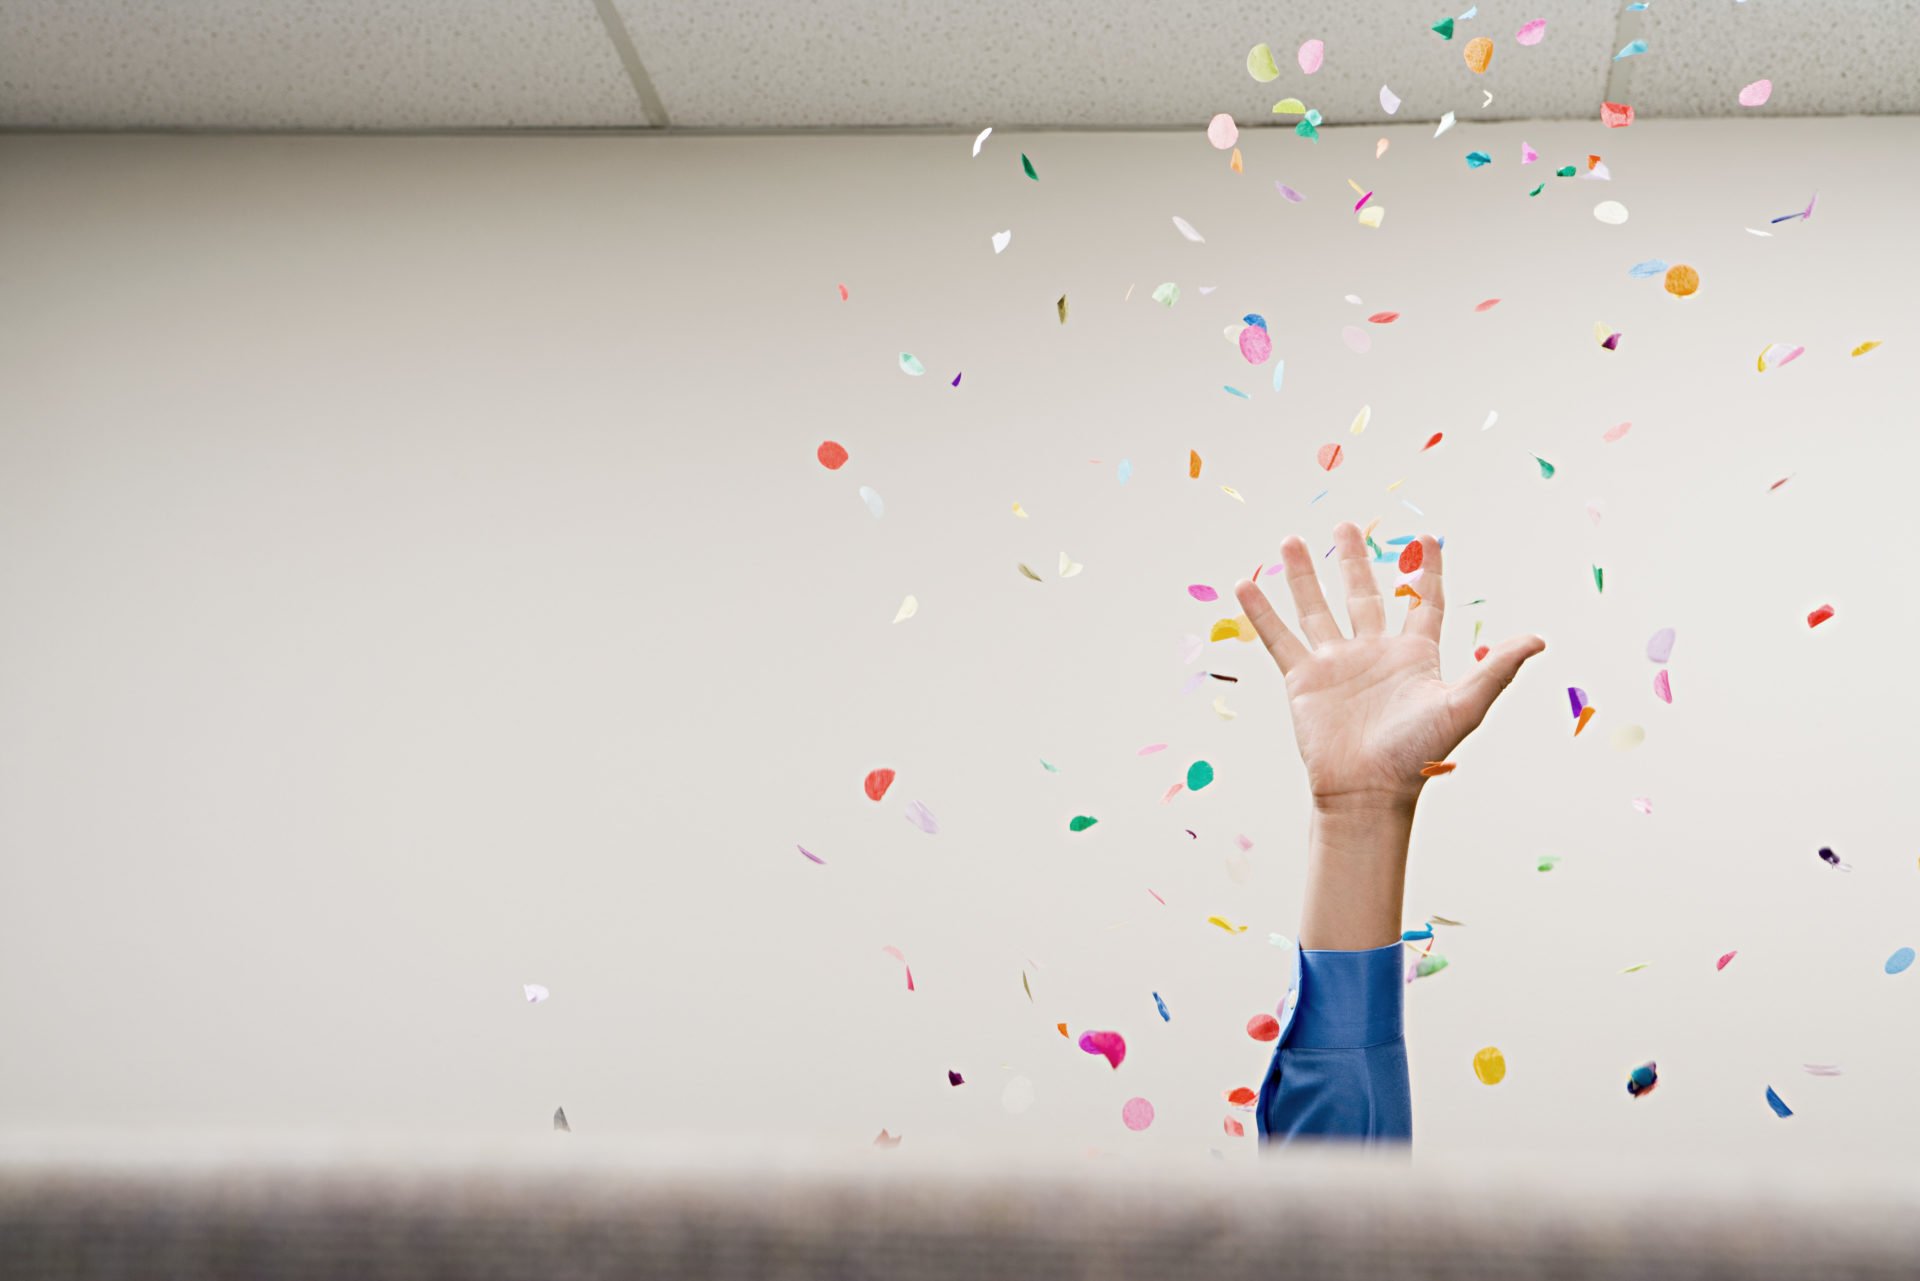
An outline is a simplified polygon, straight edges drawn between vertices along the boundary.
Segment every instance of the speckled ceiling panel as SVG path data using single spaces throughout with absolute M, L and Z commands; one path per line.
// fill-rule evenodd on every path
M 1466 118 L 1596 117 L 1615 44 L 1616 6 L 1555 0 L 1485 4 L 1446 41 L 1428 29 L 1449 12 L 1442 0 L 1351 0 L 1335 5 L 1246 5 L 1207 0 L 1028 0 L 1024 3 L 813 0 L 616 0 L 675 125 L 698 127 L 794 127 L 1027 124 L 1085 127 L 1202 124 L 1215 112 L 1230 111 L 1239 121 L 1270 121 L 1273 103 L 1292 95 L 1319 109 L 1329 123 L 1384 120 L 1378 91 L 1385 82 L 1404 100 L 1401 118 L 1434 119 L 1450 108 Z M 1261 40 L 1271 44 L 1283 74 L 1267 85 L 1253 81 L 1244 67 L 1247 50 Z M 1477 34 L 1495 40 L 1496 56 L 1484 77 L 1468 71 L 1461 50 Z M 1300 72 L 1295 51 L 1309 37 L 1325 41 L 1325 65 L 1313 76 Z M 1517 45 L 1514 32 L 1542 11 L 1550 14 L 1547 38 L 1534 48 Z
M 1654 4 L 1647 12 L 1630 15 L 1627 36 L 1645 38 L 1649 52 L 1621 62 L 1623 98 L 1651 116 L 1891 114 L 1920 112 L 1920 6 L 1909 0 L 1837 3 L 1833 0 L 1718 0 L 1712 3 Z M 1737 105 L 1739 88 L 1764 77 L 1773 82 L 1773 96 L 1764 107 L 1750 111 Z
M 0 0 L 0 124 L 15 127 L 165 127 L 267 129 L 383 129 L 646 124 L 638 99 L 590 0 Z

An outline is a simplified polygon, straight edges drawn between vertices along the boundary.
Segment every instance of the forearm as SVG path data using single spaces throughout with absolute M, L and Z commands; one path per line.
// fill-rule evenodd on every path
M 1352 801 L 1316 800 L 1310 822 L 1307 881 L 1299 933 L 1300 945 L 1306 949 L 1352 951 L 1381 947 L 1398 941 L 1402 928 L 1405 869 L 1414 810 L 1413 798 L 1370 798 Z

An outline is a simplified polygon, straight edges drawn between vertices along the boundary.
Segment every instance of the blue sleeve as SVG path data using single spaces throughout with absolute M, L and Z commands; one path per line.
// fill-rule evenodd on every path
M 1257 1106 L 1257 1123 L 1262 1140 L 1283 1144 L 1297 1139 L 1397 1143 L 1411 1142 L 1411 1101 L 1403 1027 L 1404 972 L 1400 943 L 1363 951 L 1295 950 L 1293 987 L 1281 1018 L 1281 1030 Z

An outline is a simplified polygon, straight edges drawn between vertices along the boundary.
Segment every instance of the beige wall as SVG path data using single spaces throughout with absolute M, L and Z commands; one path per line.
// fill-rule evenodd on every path
M 1423 1149 L 1838 1160 L 1919 1125 L 1920 974 L 1883 975 L 1887 954 L 1920 941 L 1912 772 L 1914 274 L 1910 119 L 1394 129 L 1379 161 L 1373 131 L 1248 135 L 1242 176 L 1199 135 L 994 136 L 976 161 L 966 139 L 0 139 L 0 1133 L 106 1128 L 535 1132 L 564 1104 L 578 1133 L 866 1142 L 884 1126 L 922 1149 L 1251 1150 L 1221 1135 L 1221 1090 L 1258 1081 L 1266 1055 L 1241 1026 L 1280 995 L 1277 951 L 1299 912 L 1303 793 L 1277 677 L 1253 648 L 1214 644 L 1198 665 L 1242 678 L 1184 696 L 1180 643 L 1226 611 L 1188 600 L 1346 518 L 1448 537 L 1453 667 L 1469 663 L 1473 621 L 1551 643 L 1422 806 L 1408 914 L 1445 913 L 1449 969 L 1408 994 L 1417 1125 Z M 1245 311 L 1265 313 L 1289 372 L 1279 394 L 1221 335 Z M 1117 1075 L 1060 1039 L 1053 1024 L 1122 1029 L 1133 1052 Z M 1684 304 L 1626 269 L 1648 257 L 1697 265 L 1704 286 Z M 1671 708 L 1654 700 L 1644 641 L 1676 626 Z M 1383 308 L 1403 313 L 1356 357 L 1338 331 Z M 1162 807 L 1161 792 L 1204 756 L 1220 781 Z M 1510 1060 L 1506 1084 L 1479 1086 L 1468 1060 L 1490 1042 Z M 1379 232 L 1355 226 L 1349 175 L 1388 210 Z M 1566 685 L 1586 687 L 1600 716 L 1574 741 Z M 1661 1090 L 1630 1103 L 1626 1069 L 1655 1057 Z M 1015 1071 L 1035 1082 L 1036 1105 L 1012 1117 L 1000 1097 Z M 1551 178 L 1592 149 L 1612 182 Z M 1756 374 L 1766 343 L 1805 344 L 1796 364 Z M 1160 1113 L 1144 1136 L 1117 1120 L 1136 1093 Z M 1820 191 L 1814 219 L 1747 235 Z M 876 765 L 900 771 L 881 806 L 859 788 Z M 812 460 L 826 436 L 853 454 L 838 474 Z M 901 819 L 913 799 L 940 818 L 931 838 Z M 1770 1082 L 1800 1113 L 1783 1124 L 1761 1102 Z M 1350 456 L 1329 478 L 1312 459 L 1331 440 Z M 1591 217 L 1606 197 L 1633 211 L 1624 227 Z M 1608 745 L 1626 723 L 1647 727 L 1638 751 Z

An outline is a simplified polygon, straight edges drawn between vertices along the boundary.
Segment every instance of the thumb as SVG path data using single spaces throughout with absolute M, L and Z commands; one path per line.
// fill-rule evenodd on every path
M 1524 635 L 1507 639 L 1491 651 L 1476 667 L 1474 671 L 1455 684 L 1451 698 L 1457 717 L 1469 732 L 1480 724 L 1499 695 L 1513 680 L 1526 660 L 1542 652 L 1546 646 L 1544 639 L 1536 635 Z

